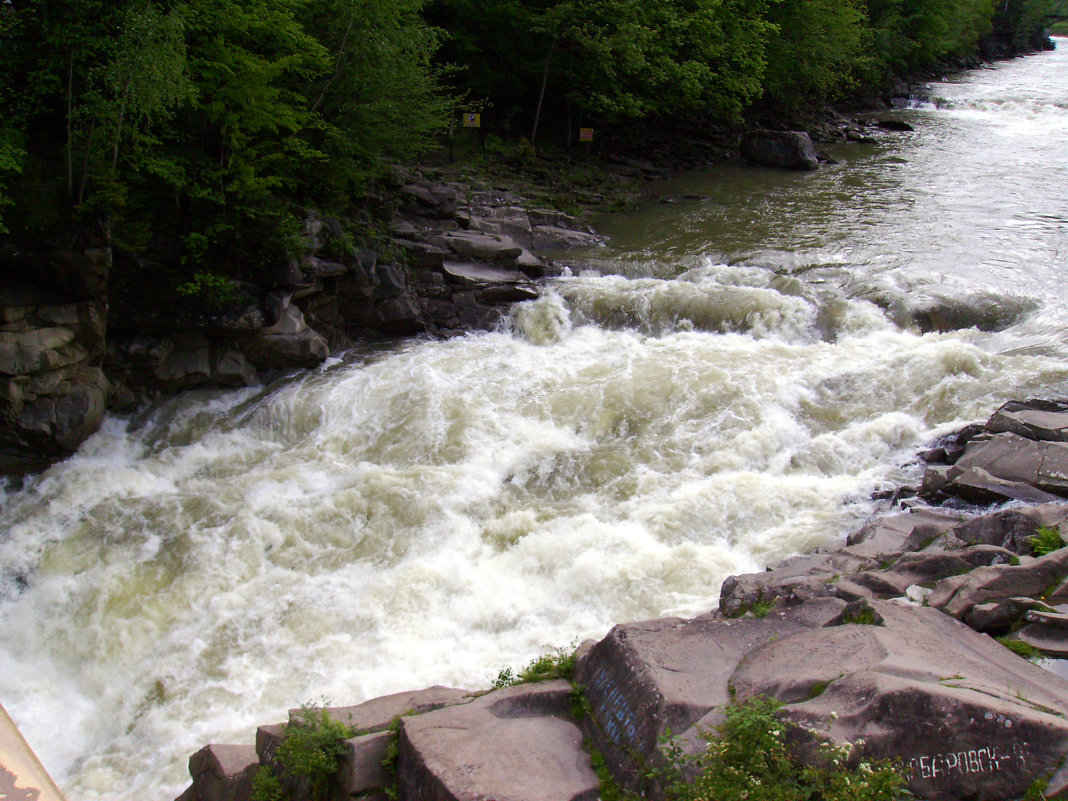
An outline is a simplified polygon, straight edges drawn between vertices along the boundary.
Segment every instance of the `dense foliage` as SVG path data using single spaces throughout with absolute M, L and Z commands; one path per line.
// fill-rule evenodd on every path
M 381 156 L 409 156 L 444 124 L 450 107 L 436 87 L 431 61 L 439 35 L 422 21 L 420 0 L 25 0 L 6 0 L 0 11 L 0 184 L 8 227 L 25 237 L 101 236 L 132 252 L 167 240 L 193 259 L 252 261 L 290 248 L 295 206 L 341 202 L 360 188 Z
M 485 129 L 537 143 L 575 143 L 579 126 L 599 129 L 598 139 L 636 137 L 651 130 L 735 125 L 755 110 L 793 112 L 862 88 L 877 89 L 897 76 L 975 52 L 980 38 L 992 32 L 1025 45 L 1065 0 L 112 0 L 0 0 L 0 231 L 20 240 L 69 244 L 104 238 L 125 252 L 177 253 L 191 278 L 199 264 L 226 274 L 284 258 L 297 247 L 296 222 L 306 205 L 342 209 L 385 159 L 408 156 L 441 139 L 460 105 L 483 113 Z

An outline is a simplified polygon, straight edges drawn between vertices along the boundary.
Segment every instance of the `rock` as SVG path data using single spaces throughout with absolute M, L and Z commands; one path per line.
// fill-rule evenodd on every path
M 359 732 L 365 733 L 383 731 L 398 717 L 423 713 L 469 701 L 474 697 L 473 691 L 437 685 L 423 690 L 398 693 L 371 699 L 356 706 L 330 707 L 325 709 L 331 717 Z M 289 710 L 291 719 L 300 714 L 300 709 Z
M 1000 565 L 978 568 L 966 574 L 944 579 L 936 584 L 928 600 L 930 605 L 958 619 L 964 619 L 970 610 L 977 605 L 1018 597 L 1042 598 L 1048 591 L 1052 592 L 1068 575 L 1068 547 L 1019 565 Z
M 1022 620 L 1031 609 L 1049 609 L 1047 605 L 1041 601 L 1024 597 L 1014 597 L 1002 600 L 974 605 L 965 615 L 964 622 L 976 631 L 996 636 L 1007 634 L 1014 624 Z
M 450 218 L 457 212 L 457 194 L 455 189 L 434 184 L 425 180 L 419 180 L 401 187 L 400 192 L 402 197 L 416 213 L 435 218 L 445 219 Z
M 341 791 L 343 798 L 352 798 L 376 791 L 381 791 L 392 784 L 394 778 L 385 765 L 394 737 L 393 732 L 381 731 L 374 733 L 357 736 L 344 741 L 337 777 L 337 788 Z
M 551 225 L 536 225 L 533 230 L 533 247 L 537 252 L 554 251 L 574 248 L 597 247 L 604 245 L 604 239 L 597 235 L 578 230 Z
M 213 745 L 206 746 L 189 759 L 189 769 L 197 801 L 247 801 L 251 794 L 252 778 L 259 766 L 259 760 L 254 746 L 234 745 Z
M 1021 796 L 1034 779 L 1058 771 L 1068 750 L 1068 721 L 1061 717 L 1068 708 L 1068 683 L 1017 657 L 1004 647 L 931 609 L 873 601 L 883 625 L 845 625 L 806 631 L 774 640 L 753 651 L 731 679 L 739 699 L 769 694 L 787 703 L 781 715 L 807 729 L 813 744 L 826 738 L 838 744 L 857 743 L 861 758 L 898 759 L 906 766 L 909 789 L 920 797 L 938 801 L 963 798 L 1001 799 Z
M 375 296 L 382 298 L 394 298 L 402 294 L 407 287 L 407 279 L 403 268 L 393 265 L 377 264 L 374 269 L 376 281 Z
M 1048 493 L 1068 494 L 1068 442 L 1039 442 L 1011 433 L 999 433 L 986 442 L 970 443 L 964 454 L 953 467 L 957 476 L 951 470 L 951 482 L 958 482 L 958 476 L 971 468 L 981 469 L 997 479 L 1031 485 Z
M 1029 439 L 1062 442 L 1068 441 L 1068 403 L 1057 401 L 1030 400 L 1025 402 L 1008 402 L 1001 407 L 987 420 L 986 429 L 994 433 L 1009 432 Z
M 447 278 L 456 283 L 465 284 L 478 284 L 527 283 L 527 277 L 521 272 L 477 262 L 458 262 L 450 261 L 444 263 L 442 269 Z
M 924 508 L 882 517 L 866 525 L 847 539 L 849 553 L 859 556 L 873 557 L 910 550 L 920 550 L 941 534 L 953 528 L 961 522 L 962 514 Z M 918 548 L 916 542 L 924 542 Z
M 901 132 L 911 132 L 915 130 L 913 126 L 901 120 L 887 118 L 878 120 L 876 124 L 880 128 L 885 130 Z
M 666 728 L 680 734 L 702 721 L 702 728 L 710 729 L 718 721 L 707 716 L 720 710 L 731 698 L 729 682 L 736 667 L 755 647 L 804 629 L 799 623 L 770 617 L 762 619 L 731 620 L 703 618 L 688 621 L 672 618 L 616 626 L 576 664 L 575 679 L 582 684 L 592 713 L 583 720 L 583 730 L 608 761 L 615 777 L 623 787 L 637 792 L 643 789 L 647 768 L 662 759 L 657 745 Z
M 558 680 L 497 690 L 468 703 L 401 719 L 397 773 L 400 798 L 430 801 L 476 801 L 483 798 L 498 801 L 595 801 L 599 795 L 599 781 L 582 749 L 582 732 L 569 718 L 568 704 L 571 688 L 567 681 Z
M 304 275 L 319 279 L 326 278 L 334 278 L 343 275 L 348 272 L 348 267 L 343 264 L 335 262 L 325 261 L 314 256 L 308 255 L 301 260 L 301 268 Z
M 377 302 L 373 307 L 368 321 L 374 327 L 383 332 L 393 335 L 410 335 L 420 332 L 425 328 L 420 309 L 410 296 L 404 295 Z
M 516 260 L 523 252 L 523 248 L 509 237 L 491 234 L 483 234 L 467 231 L 457 231 L 444 234 L 438 238 L 444 247 L 466 260 L 514 265 Z
M 758 130 L 746 133 L 741 140 L 741 153 L 748 162 L 759 165 L 806 171 L 816 170 L 820 164 L 813 144 L 807 133 L 795 131 L 780 131 Z
M 842 577 L 878 567 L 878 559 L 854 555 L 845 550 L 828 553 L 817 553 L 786 560 L 769 571 L 728 577 L 721 586 L 719 609 L 721 614 L 730 617 L 741 615 L 758 604 L 768 604 L 784 598 L 786 605 L 792 605 L 805 599 L 815 597 L 837 597 L 850 600 L 869 595 L 868 589 L 839 581 Z
M 435 269 L 440 267 L 449 255 L 449 251 L 441 247 L 405 238 L 398 238 L 393 240 L 404 252 L 408 264 L 414 267 Z
M 266 369 L 306 368 L 316 366 L 329 356 L 329 347 L 325 338 L 315 330 L 307 327 L 297 334 L 267 334 L 260 332 L 243 338 L 240 342 L 242 352 L 249 363 L 257 368 Z
M 1030 541 L 1040 527 L 1057 528 L 1068 519 L 1068 504 L 1059 502 L 1013 508 L 975 517 L 955 528 L 952 533 L 960 540 L 967 543 L 996 545 L 1019 554 L 1029 555 L 1033 552 Z

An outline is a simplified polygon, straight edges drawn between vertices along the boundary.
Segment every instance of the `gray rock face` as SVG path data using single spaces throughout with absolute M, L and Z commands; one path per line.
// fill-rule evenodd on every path
M 498 801 L 595 801 L 599 794 L 599 783 L 582 748 L 582 733 L 568 717 L 568 698 L 572 688 L 565 680 L 501 689 L 465 704 L 402 719 L 397 768 L 400 798 L 413 801 L 478 801 L 489 798 Z
M 0 289 L 0 472 L 19 472 L 43 468 L 50 460 L 68 455 L 86 438 L 100 428 L 111 386 L 101 370 L 104 352 L 107 305 L 102 293 L 110 263 L 110 252 L 93 250 L 82 253 L 58 253 L 35 264 L 28 274 L 36 283 L 15 282 Z
M 774 638 L 785 636 L 804 629 L 799 623 L 780 619 L 727 620 L 702 618 L 692 620 L 664 619 L 617 626 L 578 663 L 575 677 L 582 685 L 593 714 L 583 723 L 585 732 L 613 767 L 613 773 L 624 787 L 636 791 L 643 789 L 647 766 L 659 760 L 658 740 L 667 728 L 682 733 L 701 721 L 709 729 L 719 721 L 707 718 L 728 702 L 731 696 L 729 682 L 734 669 L 750 650 Z
M 756 130 L 743 135 L 741 146 L 741 152 L 743 157 L 752 164 L 805 171 L 818 170 L 819 162 L 813 143 L 807 133 L 794 131 L 782 131 Z
M 189 771 L 193 781 L 194 797 L 200 801 L 243 801 L 251 796 L 252 778 L 259 765 L 259 759 L 253 746 L 213 744 L 206 746 L 191 757 L 189 763 Z

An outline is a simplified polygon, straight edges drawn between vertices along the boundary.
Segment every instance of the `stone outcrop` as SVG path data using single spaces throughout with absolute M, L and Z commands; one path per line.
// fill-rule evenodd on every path
M 807 132 L 797 131 L 783 131 L 757 130 L 746 133 L 741 139 L 741 154 L 750 164 L 805 171 L 818 170 L 819 159 L 812 141 Z
M 109 250 L 88 249 L 81 252 L 65 252 L 36 256 L 29 265 L 26 258 L 0 261 L 0 421 L 0 473 L 40 469 L 50 461 L 71 454 L 84 439 L 100 428 L 111 386 L 101 369 L 105 347 L 107 305 L 104 290 L 111 258 Z

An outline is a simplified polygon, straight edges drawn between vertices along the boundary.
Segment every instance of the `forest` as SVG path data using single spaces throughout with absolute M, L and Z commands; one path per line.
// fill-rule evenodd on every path
M 570 147 L 580 127 L 595 127 L 601 140 L 632 146 L 648 131 L 731 131 L 760 114 L 819 106 L 978 54 L 983 40 L 996 36 L 1023 51 L 1059 10 L 1058 0 L 148 0 L 4 0 L 0 6 L 0 258 L 17 249 L 103 244 L 124 252 L 167 254 L 179 276 L 206 268 L 218 275 L 236 275 L 291 255 L 299 247 L 298 222 L 309 205 L 341 215 L 363 197 L 388 164 L 440 148 L 464 110 L 480 112 L 484 130 L 537 147 Z

